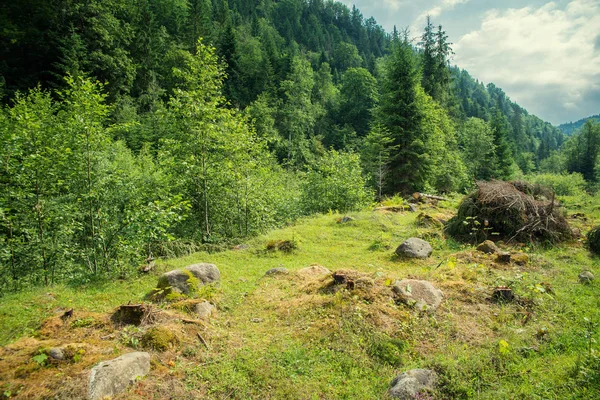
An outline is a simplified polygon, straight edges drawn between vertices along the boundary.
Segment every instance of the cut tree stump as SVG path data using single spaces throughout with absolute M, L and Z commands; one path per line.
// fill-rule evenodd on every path
M 500 286 L 495 288 L 493 293 L 492 295 L 492 299 L 496 302 L 510 302 L 514 300 L 514 294 L 511 288 L 510 288 L 506 286 Z
M 144 323 L 151 322 L 153 312 L 151 306 L 147 304 L 132 304 L 122 305 L 116 310 L 111 319 L 114 323 L 119 324 L 134 325 L 138 326 Z

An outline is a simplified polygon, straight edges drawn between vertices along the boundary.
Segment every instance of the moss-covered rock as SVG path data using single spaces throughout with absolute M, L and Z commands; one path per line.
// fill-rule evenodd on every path
M 220 279 L 220 272 L 214 264 L 201 263 L 187 266 L 186 268 L 169 271 L 162 275 L 159 279 L 156 288 L 151 295 L 153 299 L 173 301 L 180 300 L 186 297 L 192 297 L 197 294 L 201 287 L 205 284 L 215 282 Z
M 179 340 L 175 333 L 167 327 L 161 326 L 157 326 L 149 329 L 142 337 L 141 341 L 143 346 L 147 348 L 159 351 L 164 351 L 173 346 L 177 344 Z
M 529 257 L 527 254 L 523 253 L 516 253 L 511 255 L 511 258 L 514 263 L 521 266 L 525 265 L 529 263 Z

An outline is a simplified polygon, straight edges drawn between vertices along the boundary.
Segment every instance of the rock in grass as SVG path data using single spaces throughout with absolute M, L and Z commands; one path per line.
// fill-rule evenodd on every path
M 141 342 L 144 347 L 158 351 L 164 351 L 168 349 L 177 344 L 179 340 L 176 334 L 169 327 L 163 326 L 154 326 L 147 331 L 142 337 Z
M 388 393 L 392 398 L 404 400 L 409 400 L 416 399 L 418 395 L 434 391 L 437 383 L 437 374 L 433 371 L 425 369 L 414 369 L 402 373 L 393 380 Z
M 65 360 L 65 355 L 63 349 L 58 347 L 52 347 L 48 352 L 48 356 L 53 359 L 58 360 Z
M 215 310 L 215 306 L 213 305 L 207 301 L 202 301 L 204 302 L 198 303 L 195 305 L 194 310 L 197 316 L 201 318 L 207 318 L 211 316 Z
M 495 254 L 500 252 L 500 250 L 496 244 L 493 241 L 489 240 L 485 240 L 485 241 L 481 243 L 477 246 L 476 250 L 487 254 Z
M 422 239 L 416 238 L 409 238 L 398 247 L 395 251 L 397 255 L 401 257 L 426 259 L 430 256 L 433 250 L 430 244 Z
M 150 369 L 150 355 L 146 352 L 132 352 L 124 355 L 115 359 L 103 362 L 92 368 L 89 380 L 88 391 L 88 400 L 97 400 L 114 396 L 122 392 L 131 384 L 135 382 L 137 378 L 146 376 Z
M 158 291 L 163 297 L 173 293 L 187 295 L 197 290 L 199 286 L 220 280 L 220 272 L 214 264 L 202 263 L 187 266 L 183 269 L 174 270 L 167 272 L 160 277 L 157 284 Z
M 443 292 L 428 281 L 408 279 L 405 279 L 400 281 L 396 281 L 392 289 L 399 297 L 401 301 L 409 305 L 414 306 L 421 311 L 435 311 L 441 303 L 443 299 Z
M 289 272 L 287 268 L 281 267 L 278 267 L 270 269 L 264 274 L 267 276 L 281 275 L 285 275 L 289 274 Z
M 589 271 L 582 271 L 578 276 L 580 283 L 586 284 L 590 284 L 594 279 L 595 278 L 593 274 Z
M 529 260 L 529 256 L 527 254 L 523 253 L 516 253 L 511 255 L 512 260 L 515 264 L 523 266 L 524 265 L 528 264 Z
M 204 284 L 215 282 L 220 279 L 220 272 L 216 266 L 216 265 L 208 263 L 199 263 L 190 265 L 184 268 L 184 270 L 190 271 L 194 276 Z

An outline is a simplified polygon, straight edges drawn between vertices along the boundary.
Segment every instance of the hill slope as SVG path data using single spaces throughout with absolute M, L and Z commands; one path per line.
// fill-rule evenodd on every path
M 183 63 L 182 48 L 193 53 L 198 37 L 215 46 L 220 57 L 227 64 L 225 93 L 231 104 L 243 109 L 260 99 L 254 110 L 264 108 L 265 101 L 277 108 L 285 98 L 285 82 L 293 80 L 292 71 L 295 58 L 299 57 L 309 62 L 317 83 L 313 89 L 313 108 L 326 107 L 309 136 L 325 136 L 324 146 L 343 147 L 354 129 L 360 138 L 371 121 L 368 111 L 373 105 L 371 99 L 358 107 L 362 112 L 342 106 L 356 99 L 341 99 L 342 107 L 335 107 L 336 91 L 342 86 L 344 73 L 352 68 L 364 68 L 377 78 L 380 73 L 377 66 L 389 52 L 392 38 L 373 18 L 365 19 L 357 7 L 351 9 L 339 2 L 328 0 L 309 1 L 295 0 L 276 1 L 198 0 L 187 2 L 168 2 L 157 0 L 131 3 L 123 0 L 74 2 L 68 7 L 53 7 L 43 2 L 31 0 L 10 4 L 0 10 L 0 19 L 7 27 L 0 35 L 0 80 L 0 94 L 8 102 L 18 90 L 24 91 L 39 84 L 46 88 L 64 87 L 64 74 L 78 75 L 85 73 L 106 83 L 110 101 L 118 105 L 113 118 L 118 121 L 130 119 L 136 122 L 168 98 L 180 80 L 172 71 Z M 520 106 L 510 101 L 501 89 L 490 83 L 486 88 L 463 71 L 454 70 L 455 98 L 453 113 L 459 119 L 477 117 L 488 120 L 496 108 L 500 109 L 507 121 L 514 153 L 526 153 L 520 162 L 522 169 L 530 157 L 544 159 L 563 142 L 559 130 L 529 114 Z M 125 138 L 129 145 L 137 149 L 137 141 L 153 141 L 157 138 Z M 351 121 L 354 112 L 363 120 Z M 321 105 L 315 97 L 321 97 Z
M 591 120 L 594 122 L 600 122 L 600 114 L 597 115 L 594 115 L 589 117 L 583 118 L 575 122 L 571 122 L 562 124 L 557 127 L 566 135 L 571 136 L 584 125 L 587 120 Z
M 8 345 L 1 349 L 0 381 L 6 398 L 54 397 L 72 399 L 85 396 L 87 372 L 95 363 L 144 346 L 141 337 L 153 326 L 166 326 L 178 339 L 161 351 L 144 348 L 152 354 L 151 374 L 116 399 L 169 398 L 293 398 L 364 399 L 381 398 L 398 372 L 417 367 L 434 369 L 440 376 L 438 398 L 566 398 L 589 398 L 598 392 L 597 359 L 588 349 L 594 349 L 595 325 L 600 320 L 595 285 L 578 285 L 576 276 L 584 267 L 597 272 L 600 265 L 578 242 L 546 250 L 523 245 L 505 250 L 529 253 L 529 262 L 523 265 L 499 263 L 470 246 L 444 239 L 438 228 L 419 225 L 416 213 L 363 212 L 352 214 L 356 220 L 338 224 L 336 215 L 316 216 L 248 242 L 249 248 L 212 254 L 200 253 L 181 259 L 161 261 L 155 274 L 130 281 L 119 281 L 76 288 L 60 286 L 5 296 L 0 306 L 1 341 Z M 183 323 L 196 317 L 166 303 L 154 306 L 155 322 L 137 327 L 113 325 L 109 319 L 116 305 L 139 302 L 155 286 L 158 273 L 199 261 L 217 263 L 222 275 L 220 285 L 202 290 L 198 295 L 217 305 L 218 313 L 196 324 Z M 435 313 L 420 312 L 394 300 L 390 284 L 403 277 L 429 280 L 444 292 L 444 301 Z M 435 248 L 432 258 L 420 261 L 401 260 L 392 254 L 396 246 L 411 235 L 428 239 Z M 349 270 L 369 285 L 335 287 L 330 274 L 302 274 L 298 270 L 316 264 L 338 271 Z M 52 347 L 69 345 L 80 350 L 76 359 L 58 362 L 34 358 Z M 494 286 L 509 285 L 518 297 L 517 302 L 498 304 L 489 300 Z M 419 210 L 439 218 L 448 218 L 456 204 L 443 203 L 438 206 L 424 206 Z M 265 251 L 272 240 L 294 240 L 298 247 L 291 253 Z M 289 275 L 265 277 L 264 272 L 273 267 L 288 267 Z M 572 211 L 587 210 L 594 202 L 579 199 Z M 59 316 L 68 308 L 74 308 L 73 319 L 61 323 Z M 585 230 L 591 223 L 578 219 L 572 223 Z M 600 219 L 597 210 L 589 218 Z

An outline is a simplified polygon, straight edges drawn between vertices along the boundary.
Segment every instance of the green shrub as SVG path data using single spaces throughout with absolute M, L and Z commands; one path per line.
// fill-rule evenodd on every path
M 358 154 L 344 153 L 331 150 L 312 166 L 302 186 L 301 201 L 303 211 L 308 214 L 315 213 L 324 213 L 331 210 L 342 212 L 359 209 L 368 204 L 373 198 L 372 194 L 367 190 L 365 181 L 362 175 Z
M 583 177 L 580 173 L 565 174 L 561 174 L 543 173 L 545 174 L 527 175 L 524 179 L 529 182 L 552 188 L 557 195 L 565 196 L 584 195 L 585 191 L 586 183 Z

